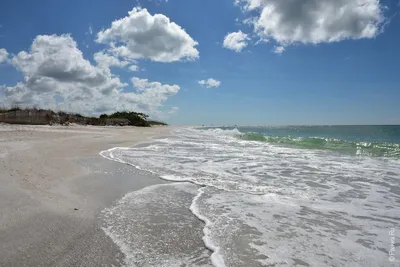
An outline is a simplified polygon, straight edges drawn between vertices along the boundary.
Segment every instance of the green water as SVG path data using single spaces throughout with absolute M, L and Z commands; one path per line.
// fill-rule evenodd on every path
M 386 157 L 400 159 L 400 125 L 390 126 L 382 126 L 295 126 L 273 127 L 240 127 L 236 128 L 242 133 L 237 135 L 238 138 L 245 140 L 263 142 L 279 145 L 307 149 L 313 149 L 328 150 L 357 155 L 363 155 L 377 157 Z

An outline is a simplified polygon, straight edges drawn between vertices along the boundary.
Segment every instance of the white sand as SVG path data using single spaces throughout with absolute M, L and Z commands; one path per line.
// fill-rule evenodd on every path
M 155 176 L 141 177 L 133 176 L 129 167 L 103 158 L 97 154 L 103 150 L 119 146 L 130 146 L 155 136 L 168 135 L 172 128 L 168 127 L 137 128 L 133 127 L 53 126 L 25 126 L 0 124 L 0 266 L 106 266 L 117 265 L 121 257 L 116 247 L 104 234 L 97 225 L 97 217 L 101 209 L 127 193 L 153 184 L 164 183 Z

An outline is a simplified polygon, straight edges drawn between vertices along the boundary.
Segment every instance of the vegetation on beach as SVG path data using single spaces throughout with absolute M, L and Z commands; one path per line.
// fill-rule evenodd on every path
M 159 125 L 160 126 L 166 126 L 169 125 L 163 122 L 152 120 L 148 120 L 148 123 L 153 126 Z
M 104 114 L 100 115 L 99 119 L 100 121 L 110 119 L 125 119 L 129 121 L 129 125 L 136 126 L 141 126 L 146 127 L 150 126 L 149 122 L 147 121 L 148 115 L 147 115 L 143 113 L 132 112 L 128 112 L 124 111 L 125 112 L 116 112 L 110 115 Z
M 67 125 L 72 123 L 84 125 L 98 125 L 103 126 L 107 125 L 130 126 L 149 127 L 155 125 L 168 125 L 165 123 L 152 120 L 148 120 L 149 116 L 143 113 L 129 111 L 117 112 L 110 114 L 103 114 L 98 117 L 87 117 L 78 113 L 69 113 L 61 111 L 57 112 L 50 110 L 31 108 L 10 107 L 12 108 L 0 108 L 0 122 L 19 124 L 56 124 Z
M 8 109 L 3 107 L 0 107 L 0 114 L 5 113 L 7 113 L 15 111 L 22 110 L 18 107 L 12 107 Z

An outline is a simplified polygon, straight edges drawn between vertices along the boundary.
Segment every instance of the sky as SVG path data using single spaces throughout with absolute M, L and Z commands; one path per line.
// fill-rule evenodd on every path
M 400 2 L 392 0 L 152 0 L 72 0 L 68 1 L 38 0 L 2 0 L 0 11 L 0 106 L 8 107 L 13 105 L 44 108 L 95 115 L 123 110 L 130 110 L 147 113 L 153 118 L 177 125 L 267 125 L 400 124 L 400 16 Z

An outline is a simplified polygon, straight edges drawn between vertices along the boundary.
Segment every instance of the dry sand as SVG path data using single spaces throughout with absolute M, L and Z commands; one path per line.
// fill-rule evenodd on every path
M 119 250 L 100 228 L 97 219 L 101 210 L 129 192 L 155 184 L 166 183 L 154 175 L 132 173 L 132 167 L 104 159 L 98 153 L 103 150 L 119 146 L 130 146 L 155 136 L 168 135 L 172 128 L 168 127 L 139 128 L 75 126 L 64 127 L 52 126 L 23 126 L 2 124 L 0 128 L 0 266 L 119 266 L 123 257 Z

